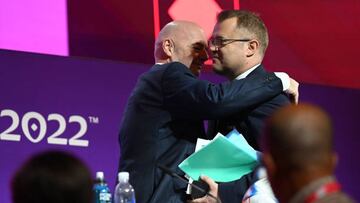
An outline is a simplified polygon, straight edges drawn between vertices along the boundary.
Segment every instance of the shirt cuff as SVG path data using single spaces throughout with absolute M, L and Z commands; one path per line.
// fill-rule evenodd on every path
M 274 74 L 281 80 L 283 88 L 283 91 L 287 90 L 290 86 L 290 79 L 288 74 L 284 72 L 275 72 Z

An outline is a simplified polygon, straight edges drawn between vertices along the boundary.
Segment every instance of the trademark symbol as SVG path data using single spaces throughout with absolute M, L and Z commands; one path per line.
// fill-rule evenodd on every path
M 99 122 L 99 118 L 95 116 L 89 116 L 88 119 L 89 117 L 89 122 L 94 124 L 98 124 Z

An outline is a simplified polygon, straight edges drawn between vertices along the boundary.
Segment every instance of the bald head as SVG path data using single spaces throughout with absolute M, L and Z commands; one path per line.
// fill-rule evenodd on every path
M 296 106 L 292 105 L 283 108 L 276 112 L 270 119 L 267 124 L 263 148 L 264 146 L 264 151 L 270 153 L 276 166 L 284 171 L 298 171 L 307 170 L 309 167 L 332 171 L 332 165 L 333 152 L 332 143 L 332 130 L 330 118 L 323 110 L 315 106 L 307 104 L 301 104 Z
M 195 23 L 188 21 L 172 21 L 164 26 L 159 33 L 157 38 L 155 44 L 156 45 L 162 41 L 167 38 L 176 39 L 189 39 L 194 32 L 203 32 L 201 27 Z
M 204 32 L 199 25 L 195 23 L 187 21 L 173 21 L 164 26 L 164 28 L 160 32 L 156 40 L 155 44 L 154 55 L 156 63 L 167 63 L 171 62 L 176 61 L 180 62 L 189 67 L 194 74 L 197 75 L 202 66 L 204 61 L 207 60 L 208 56 L 205 49 L 207 45 L 206 38 Z

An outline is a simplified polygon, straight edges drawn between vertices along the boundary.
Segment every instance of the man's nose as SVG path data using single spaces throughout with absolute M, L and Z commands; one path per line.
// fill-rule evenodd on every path
M 213 44 L 209 43 L 207 51 L 208 57 L 211 56 L 209 57 L 213 58 L 214 54 L 215 56 L 218 50 Z
M 207 51 L 206 47 L 201 53 L 200 56 L 201 60 L 205 61 L 209 59 L 208 49 Z
M 208 49 L 212 52 L 216 51 L 216 46 L 215 48 L 214 44 L 209 41 L 208 45 Z
M 208 44 L 208 51 L 209 49 L 208 53 L 209 51 L 208 55 L 210 55 L 212 57 L 218 50 L 218 48 L 214 45 L 211 43 Z

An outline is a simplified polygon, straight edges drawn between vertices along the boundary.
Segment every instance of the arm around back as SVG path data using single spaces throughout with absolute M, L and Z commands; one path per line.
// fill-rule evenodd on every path
M 222 83 L 218 84 L 214 84 L 207 81 L 197 79 L 189 70 L 186 66 L 178 62 L 174 62 L 169 64 L 162 77 L 162 86 L 164 97 L 164 105 L 175 117 L 189 119 L 219 119 L 266 101 L 279 94 L 283 91 L 281 80 L 272 73 L 266 74 L 266 76 L 256 77 L 249 79 L 245 78 L 245 79 Z

